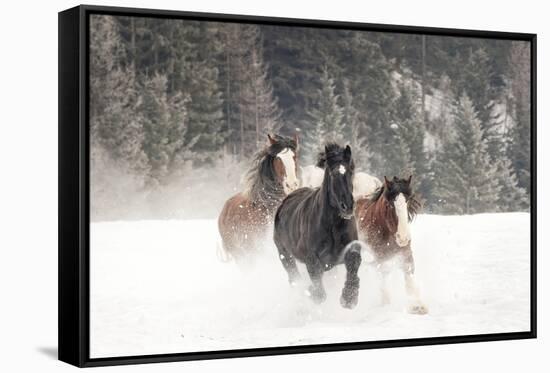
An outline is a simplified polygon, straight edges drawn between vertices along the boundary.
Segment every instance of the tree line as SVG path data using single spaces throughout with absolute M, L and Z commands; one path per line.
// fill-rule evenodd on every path
M 414 174 L 415 186 L 424 201 L 426 210 L 437 213 L 466 213 L 525 210 L 529 208 L 530 177 L 530 50 L 527 42 L 389 33 L 166 19 L 93 15 L 91 19 L 90 48 L 90 120 L 92 176 L 92 195 L 100 196 L 121 183 L 120 173 L 125 173 L 125 186 L 149 191 L 158 189 L 176 179 L 183 180 L 194 170 L 212 170 L 240 162 L 244 165 L 259 148 L 264 146 L 267 132 L 290 133 L 299 132 L 302 146 L 300 164 L 310 164 L 323 142 L 330 140 L 351 144 L 358 168 L 377 176 Z

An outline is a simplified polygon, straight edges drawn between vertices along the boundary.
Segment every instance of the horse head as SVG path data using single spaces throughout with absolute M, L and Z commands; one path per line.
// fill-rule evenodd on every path
M 325 173 L 323 185 L 328 187 L 329 202 L 332 207 L 338 210 L 339 216 L 345 219 L 351 219 L 353 216 L 354 203 L 353 194 L 353 178 L 354 166 L 351 149 L 349 145 L 344 148 L 334 143 L 330 143 L 325 146 L 324 152 L 319 155 L 317 166 L 325 169 Z
M 273 158 L 273 167 L 276 179 L 283 187 L 285 194 L 289 194 L 290 193 L 299 187 L 299 181 L 297 177 L 297 166 L 298 138 L 295 134 L 293 138 L 277 135 L 268 135 L 268 152 Z
M 409 223 L 416 212 L 417 203 L 413 196 L 411 185 L 412 175 L 405 179 L 399 178 L 395 176 L 390 180 L 384 175 L 384 179 L 382 195 L 385 201 L 389 206 L 392 213 L 390 217 L 393 220 L 387 225 L 391 228 L 391 233 L 395 234 L 395 238 L 398 245 L 402 247 L 408 245 L 411 239 Z

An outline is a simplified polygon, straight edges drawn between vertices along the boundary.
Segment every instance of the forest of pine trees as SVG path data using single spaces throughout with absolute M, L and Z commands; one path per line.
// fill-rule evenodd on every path
M 411 174 L 427 213 L 466 214 L 493 211 L 521 211 L 530 209 L 530 47 L 528 42 L 388 33 L 134 17 L 92 15 L 90 26 L 90 82 L 91 188 L 94 218 L 117 218 L 131 216 L 136 205 L 174 204 L 166 195 L 177 191 L 189 195 L 192 187 L 210 191 L 214 188 L 220 201 L 234 191 L 253 154 L 264 145 L 267 133 L 299 134 L 301 142 L 300 165 L 311 164 L 324 141 L 331 140 L 351 144 L 357 168 L 379 177 Z M 180 206 L 206 197 L 197 196 L 181 197 Z M 149 207 L 148 213 L 166 217 L 175 216 L 173 212 L 159 212 Z

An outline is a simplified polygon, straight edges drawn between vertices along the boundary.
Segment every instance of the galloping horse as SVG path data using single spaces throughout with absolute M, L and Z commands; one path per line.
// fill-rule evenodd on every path
M 296 136 L 292 138 L 276 135 L 268 135 L 268 145 L 255 156 L 253 163 L 246 175 L 246 187 L 244 192 L 235 195 L 226 201 L 218 220 L 218 225 L 224 251 L 239 262 L 250 254 L 259 251 L 261 241 L 265 239 L 270 225 L 272 224 L 274 212 L 286 195 L 298 187 L 297 170 L 296 162 L 298 147 L 298 140 Z
M 385 176 L 383 185 L 371 198 L 362 198 L 358 200 L 355 215 L 358 222 L 360 239 L 366 242 L 370 247 L 374 255 L 377 266 L 381 272 L 383 281 L 383 303 L 390 302 L 386 287 L 386 278 L 389 272 L 383 264 L 392 258 L 399 257 L 401 268 L 404 272 L 406 289 L 410 302 L 408 309 L 409 313 L 426 314 L 429 309 L 421 302 L 419 292 L 414 279 L 415 266 L 411 246 L 411 239 L 409 225 L 421 205 L 415 198 L 412 192 L 411 183 L 412 175 L 407 179 L 402 179 L 395 177 L 389 181 Z
M 324 169 L 324 180 L 319 188 L 301 188 L 288 195 L 275 213 L 274 240 L 279 252 L 279 257 L 289 277 L 289 282 L 293 285 L 300 277 L 296 264 L 296 258 L 305 264 L 312 283 L 308 290 L 314 302 L 321 303 L 327 298 L 322 281 L 323 273 L 338 264 L 346 264 L 347 276 L 340 300 L 342 307 L 353 308 L 358 303 L 359 279 L 357 274 L 361 261 L 361 246 L 359 242 L 356 224 L 353 214 L 354 202 L 352 194 L 352 182 L 354 167 L 350 147 L 343 148 L 336 144 L 328 144 L 319 157 L 318 166 Z

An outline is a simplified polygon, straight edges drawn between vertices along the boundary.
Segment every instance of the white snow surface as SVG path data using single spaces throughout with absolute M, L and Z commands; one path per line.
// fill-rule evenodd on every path
M 429 308 L 428 315 L 407 314 L 403 275 L 397 269 L 391 273 L 389 283 L 392 303 L 381 305 L 380 279 L 376 269 L 364 262 L 360 269 L 361 286 L 358 306 L 352 310 L 344 309 L 338 304 L 346 269 L 341 265 L 325 274 L 324 281 L 327 291 L 327 301 L 316 306 L 305 294 L 309 279 L 304 267 L 299 266 L 304 282 L 291 289 L 274 245 L 267 240 L 261 256 L 250 271 L 242 271 L 234 262 L 222 263 L 217 259 L 216 250 L 219 241 L 216 220 L 144 221 L 91 223 L 90 273 L 90 353 L 93 358 L 103 357 L 316 344 L 525 331 L 529 330 L 530 292 L 529 213 L 502 213 L 464 216 L 419 215 L 411 225 L 412 245 L 416 263 L 416 276 L 422 298 Z

